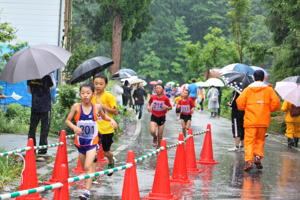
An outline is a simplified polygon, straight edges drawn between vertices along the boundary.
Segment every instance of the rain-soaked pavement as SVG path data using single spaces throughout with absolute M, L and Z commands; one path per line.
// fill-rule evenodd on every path
M 266 144 L 264 149 L 265 157 L 262 161 L 264 169 L 260 170 L 254 169 L 247 173 L 243 171 L 244 163 L 244 153 L 240 152 L 228 152 L 227 149 L 233 147 L 234 141 L 231 130 L 231 121 L 224 118 L 210 118 L 207 111 L 201 112 L 195 111 L 192 120 L 192 127 L 194 132 L 202 131 L 206 129 L 207 124 L 211 123 L 214 159 L 221 163 L 217 165 L 198 165 L 199 168 L 205 170 L 199 174 L 189 174 L 189 178 L 195 182 L 192 186 L 174 185 L 171 184 L 172 193 L 180 197 L 181 200 L 202 199 L 300 199 L 300 185 L 299 168 L 300 154 L 299 149 L 289 149 L 285 143 L 285 139 L 283 136 L 270 134 L 266 140 Z M 143 116 L 141 122 L 141 131 L 139 135 L 129 132 L 112 145 L 112 150 L 115 154 L 117 161 L 115 166 L 120 166 L 126 164 L 127 150 L 133 150 L 136 158 L 149 153 L 155 150 L 152 146 L 152 140 L 149 130 L 150 113 L 146 112 Z M 91 200 L 116 200 L 121 199 L 124 176 L 125 171 L 114 172 L 112 177 L 104 176 L 98 178 L 100 184 L 92 186 L 91 195 Z M 153 156 L 137 164 L 137 172 L 140 195 L 142 197 L 148 195 L 152 188 L 155 170 L 156 166 L 157 156 Z M 168 112 L 164 135 L 168 145 L 172 144 L 177 142 L 178 135 L 181 131 L 181 127 L 176 118 L 174 109 Z M 71 199 L 77 199 L 84 191 L 85 183 L 82 181 L 74 186 L 70 187 L 70 195 Z M 199 159 L 204 139 L 204 135 L 194 136 L 196 159 Z M 168 149 L 168 158 L 171 177 L 176 148 Z M 42 194 L 45 198 L 53 199 L 53 192 L 49 191 Z M 98 170 L 106 169 L 108 165 L 98 164 Z M 76 162 L 70 164 L 69 169 L 75 168 Z M 70 173 L 70 178 L 78 174 Z

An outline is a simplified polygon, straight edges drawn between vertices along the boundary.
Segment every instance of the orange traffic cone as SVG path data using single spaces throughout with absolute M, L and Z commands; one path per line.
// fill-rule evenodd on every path
M 74 173 L 77 173 L 75 172 L 80 173 L 84 173 L 84 171 L 83 171 L 79 157 L 78 156 L 78 161 L 77 165 L 74 169 L 70 170 Z
M 62 164 L 65 164 L 67 168 L 67 171 L 69 171 L 68 168 L 67 148 L 66 139 L 66 134 L 65 130 L 62 130 L 60 135 L 60 139 L 59 142 L 63 142 L 64 144 L 65 145 L 58 146 L 55 163 L 54 166 L 52 177 L 49 181 L 44 182 L 45 185 L 49 185 L 57 182 L 58 177 L 61 169 L 60 168 Z M 68 179 L 69 177 L 69 173 L 67 173 L 68 175 Z
M 100 146 L 100 147 L 98 151 L 97 158 L 98 158 L 97 162 L 102 162 L 107 163 L 108 162 L 104 157 L 104 153 L 103 148 L 101 143 Z
M 37 171 L 36 168 L 35 156 L 33 139 L 29 137 L 27 146 L 33 147 L 32 148 L 32 149 L 28 151 L 26 151 L 25 160 L 25 168 L 23 172 L 22 171 L 21 184 L 19 190 L 25 190 L 34 188 L 38 187 Z M 17 197 L 16 200 L 43 200 L 39 193 L 34 193 L 25 196 Z
M 166 145 L 166 140 L 162 138 L 161 142 L 161 146 L 165 147 L 165 149 L 160 152 L 159 153 L 157 161 L 156 169 L 155 174 L 153 185 L 152 192 L 148 193 L 150 194 L 141 198 L 143 199 L 149 199 L 174 200 L 179 199 L 179 197 L 175 196 L 171 193 L 170 185 L 169 172 L 168 159 Z
M 176 184 L 180 184 L 191 185 L 194 183 L 188 179 L 186 161 L 184 146 L 184 143 L 181 144 L 176 147 L 176 151 L 173 169 L 172 176 L 172 177 L 170 180 L 171 183 Z M 179 136 L 178 141 L 184 141 L 184 138 L 183 133 L 180 133 Z
M 206 132 L 206 133 L 204 141 L 202 150 L 201 157 L 197 162 L 197 163 L 206 164 L 218 164 L 221 162 L 215 162 L 215 160 L 213 158 L 213 150 L 212 146 L 211 131 L 211 126 L 209 123 L 207 126 L 207 129 L 210 131 Z
M 201 171 L 197 168 L 196 159 L 195 151 L 194 146 L 193 132 L 192 128 L 189 128 L 188 133 L 189 136 L 190 134 L 190 138 L 188 140 L 187 138 L 186 147 L 186 152 L 185 150 L 186 156 L 186 160 L 187 172 L 201 173 L 199 172 Z
M 135 161 L 134 153 L 132 150 L 128 151 L 127 162 L 127 163 L 131 163 L 134 165 L 130 168 L 127 168 L 125 171 L 125 175 L 123 184 L 122 197 L 121 199 L 124 200 L 140 200 L 139 190 L 137 177 Z
M 57 180 L 63 184 L 63 187 L 60 188 L 55 190 L 54 199 L 55 200 L 69 200 L 70 198 L 69 193 L 68 182 L 69 174 L 68 167 L 64 164 L 62 164 L 60 168 L 59 176 L 58 176 Z

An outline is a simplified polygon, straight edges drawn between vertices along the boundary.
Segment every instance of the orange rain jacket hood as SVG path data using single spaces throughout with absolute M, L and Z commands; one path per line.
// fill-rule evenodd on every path
M 260 81 L 256 81 L 245 88 L 236 101 L 238 109 L 242 111 L 245 110 L 244 121 L 244 127 L 268 127 L 270 124 L 271 116 L 270 112 L 274 112 L 280 109 L 280 100 L 274 90 L 266 84 Z

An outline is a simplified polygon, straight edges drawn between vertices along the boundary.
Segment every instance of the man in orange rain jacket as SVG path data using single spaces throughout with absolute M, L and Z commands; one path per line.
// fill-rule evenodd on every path
M 270 123 L 271 115 L 270 117 L 270 112 L 276 112 L 280 107 L 280 101 L 278 97 L 273 89 L 263 82 L 264 76 L 264 72 L 261 70 L 256 70 L 254 73 L 255 82 L 249 85 L 240 95 L 236 101 L 238 109 L 242 111 L 245 110 L 244 120 L 245 136 L 244 140 L 245 150 L 245 166 L 244 170 L 247 171 L 253 168 L 253 159 L 255 159 L 254 163 L 256 164 L 257 169 L 262 169 L 263 167 L 260 161 L 264 156 L 263 151 L 264 146 L 265 142 L 265 134 Z

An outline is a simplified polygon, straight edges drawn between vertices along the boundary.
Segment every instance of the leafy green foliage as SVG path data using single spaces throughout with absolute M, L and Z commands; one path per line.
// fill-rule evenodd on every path
M 148 30 L 151 22 L 153 18 L 150 12 L 150 7 L 152 0 L 142 0 L 138 1 L 132 0 L 94 0 L 91 7 L 86 6 L 80 7 L 77 5 L 84 5 L 80 2 L 76 2 L 78 9 L 82 10 L 82 17 L 87 24 L 91 31 L 91 35 L 94 41 L 101 41 L 103 40 L 111 42 L 112 40 L 112 28 L 113 20 L 113 16 L 120 13 L 123 25 L 122 41 L 129 41 L 133 42 L 142 37 L 142 33 Z
M 67 77 L 66 80 L 68 82 L 70 78 L 71 75 L 79 65 L 89 58 L 93 56 L 92 55 L 96 50 L 95 43 L 91 42 L 89 45 L 87 42 L 87 38 L 83 35 L 86 30 L 84 27 L 78 27 L 73 23 L 69 23 L 68 30 L 66 38 L 67 39 L 64 48 L 68 50 L 73 54 L 68 61 L 68 64 L 65 66 L 64 71 Z
M 69 113 L 71 108 L 75 103 L 80 102 L 81 102 L 81 99 L 77 97 L 77 94 L 79 94 L 79 86 L 77 85 L 68 85 L 66 84 L 59 87 L 58 86 L 58 90 L 56 98 L 57 99 L 56 103 L 52 105 L 50 132 L 52 134 L 59 135 L 61 130 L 65 130 L 67 134 L 73 134 L 73 130 L 65 125 L 65 121 Z M 72 123 L 75 123 L 74 119 Z
M 185 48 L 186 56 L 188 60 L 189 58 L 190 64 L 190 68 L 195 71 L 199 71 L 200 73 L 204 75 L 205 71 L 209 70 L 217 66 L 225 66 L 226 64 L 235 62 L 238 58 L 237 56 L 237 52 L 232 42 L 226 42 L 225 37 L 219 36 L 222 34 L 222 30 L 219 28 L 214 28 L 210 27 L 209 30 L 212 32 L 207 34 L 203 39 L 207 42 L 202 49 L 201 45 L 199 40 L 196 45 L 191 44 L 187 44 Z M 208 73 L 206 78 L 207 80 L 209 75 Z
M 250 36 L 250 32 L 249 25 L 251 17 L 250 15 L 251 11 L 251 2 L 248 0 L 230 0 L 227 5 L 231 7 L 232 9 L 227 14 L 229 17 L 231 22 L 231 26 L 230 30 L 235 41 L 237 50 L 238 50 L 240 59 L 239 63 L 243 63 L 243 59 L 244 49 L 248 43 L 249 41 Z
M 289 76 L 300 75 L 300 63 L 299 59 L 300 53 L 300 46 L 299 48 L 300 40 L 299 9 L 299 4 L 294 1 L 288 0 L 287 1 L 283 0 L 274 1 L 268 0 L 264 0 L 262 1 L 268 10 L 268 14 L 266 22 L 271 32 L 273 32 L 273 38 L 275 45 L 273 49 L 275 57 L 272 67 L 272 72 L 274 81 L 279 81 Z
M 3 133 L 14 133 L 19 134 L 24 133 L 28 133 L 29 129 L 30 117 L 31 111 L 30 113 L 30 108 L 26 108 L 24 109 L 21 105 L 17 104 L 10 104 L 6 112 L 0 111 L 0 132 Z
M 9 44 L 11 41 L 17 38 L 15 34 L 16 32 L 16 28 L 11 26 L 10 27 L 10 23 L 4 22 L 5 23 L 0 23 L 0 42 L 1 44 L 5 44 L 8 43 L 8 45 L 8 49 L 11 51 L 2 55 L 3 51 L 2 52 L 3 47 L 1 45 L 0 48 L 0 53 L 2 54 L 0 57 L 1 60 L 7 62 L 9 62 L 8 61 L 12 55 L 14 53 L 18 51 L 23 48 L 28 46 L 28 42 L 21 42 L 19 41 L 14 45 Z M 1 74 L 2 70 L 0 67 L 0 72 Z
M 17 178 L 19 178 L 22 170 L 23 168 L 22 163 L 16 163 L 16 161 L 14 161 L 14 156 L 9 156 L 8 159 L 5 157 L 0 157 L 0 189 L 4 186 L 11 182 Z M 0 145 L 0 152 L 5 152 L 6 150 L 2 147 Z

